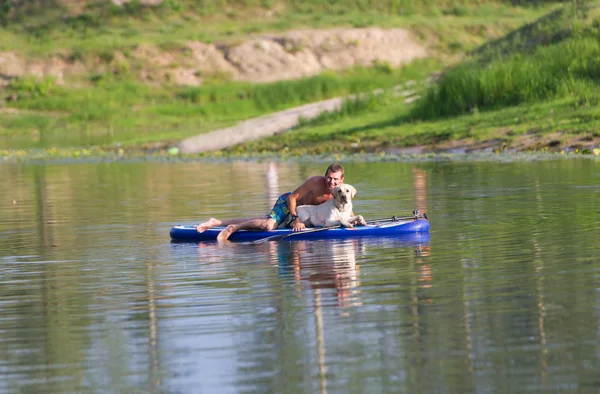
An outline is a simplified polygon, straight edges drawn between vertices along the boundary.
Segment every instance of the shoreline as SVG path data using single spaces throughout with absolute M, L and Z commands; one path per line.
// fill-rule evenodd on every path
M 0 150 L 0 164 L 70 164 L 104 162 L 137 162 L 141 161 L 168 162 L 224 162 L 247 161 L 255 162 L 272 161 L 276 162 L 297 161 L 327 162 L 336 161 L 377 162 L 420 162 L 443 161 L 488 161 L 503 162 L 570 159 L 585 159 L 600 160 L 600 149 L 587 150 L 571 149 L 552 151 L 547 149 L 541 150 L 507 150 L 475 149 L 457 146 L 451 150 L 439 151 L 425 151 L 423 147 L 394 148 L 388 151 L 366 153 L 344 152 L 336 154 L 295 154 L 291 152 L 283 154 L 265 153 L 222 153 L 221 151 L 197 154 L 183 154 L 165 149 L 151 151 L 141 150 L 110 149 L 106 150 L 96 147 L 84 149 L 58 149 L 54 148 L 34 150 Z

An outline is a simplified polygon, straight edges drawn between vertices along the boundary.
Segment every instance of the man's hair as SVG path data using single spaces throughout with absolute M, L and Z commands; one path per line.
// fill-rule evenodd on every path
M 325 173 L 325 177 L 326 176 L 331 172 L 333 173 L 337 172 L 341 172 L 343 179 L 344 174 L 344 170 L 343 166 L 337 163 L 332 163 L 334 164 L 330 164 Z

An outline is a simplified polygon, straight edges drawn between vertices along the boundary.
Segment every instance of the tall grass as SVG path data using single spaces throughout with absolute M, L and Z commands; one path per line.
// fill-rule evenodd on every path
M 412 115 L 417 118 L 426 119 L 458 115 L 481 110 L 517 105 L 522 103 L 568 96 L 575 96 L 591 102 L 597 101 L 600 78 L 600 44 L 595 37 L 570 38 L 555 45 L 540 48 L 530 55 L 517 54 L 497 59 L 484 68 L 475 62 L 460 65 L 444 74 L 438 85 L 430 89 L 423 99 L 413 108 Z
M 293 105 L 317 101 L 337 96 L 364 92 L 381 87 L 389 87 L 403 78 L 410 67 L 394 70 L 384 65 L 368 68 L 357 67 L 345 72 L 328 72 L 312 77 L 301 79 L 280 81 L 266 84 L 230 83 L 222 83 L 203 85 L 198 87 L 184 88 L 177 94 L 177 98 L 195 104 L 206 104 L 221 102 L 252 101 L 257 109 L 264 111 L 279 109 L 283 106 Z M 430 60 L 419 62 L 422 66 L 432 68 L 435 62 Z

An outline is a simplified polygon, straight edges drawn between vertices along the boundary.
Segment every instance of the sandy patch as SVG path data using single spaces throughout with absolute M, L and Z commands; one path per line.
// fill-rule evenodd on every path
M 371 66 L 378 62 L 397 67 L 416 59 L 428 56 L 426 49 L 415 41 L 407 30 L 397 29 L 364 28 L 366 29 L 335 29 L 295 31 L 281 34 L 263 35 L 249 40 L 239 45 L 227 49 L 226 58 L 240 71 L 236 79 L 264 82 L 310 76 L 329 70 L 339 70 L 355 66 Z
M 106 59 L 98 58 L 86 65 L 71 60 L 68 52 L 46 58 L 26 59 L 14 52 L 0 52 L 0 75 L 5 82 L 11 78 L 32 75 L 42 78 L 49 76 L 56 78 L 59 83 L 87 74 L 125 69 L 136 70 L 141 81 L 155 85 L 164 83 L 197 86 L 207 79 L 228 79 L 255 82 L 268 82 L 312 76 L 328 70 L 340 70 L 358 65 L 368 66 L 383 62 L 395 68 L 416 59 L 428 56 L 427 50 L 415 40 L 407 30 L 397 29 L 366 28 L 362 29 L 332 29 L 295 31 L 278 34 L 265 34 L 252 36 L 242 42 L 223 42 L 212 44 L 190 41 L 175 49 L 162 49 L 150 44 L 140 44 L 127 56 L 118 51 Z

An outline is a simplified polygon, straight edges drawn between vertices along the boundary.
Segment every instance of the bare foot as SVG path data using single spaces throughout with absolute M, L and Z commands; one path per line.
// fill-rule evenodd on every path
M 224 241 L 228 240 L 228 239 L 235 231 L 235 226 L 233 225 L 229 225 L 223 230 L 219 233 L 217 237 L 217 241 L 221 242 Z
M 214 218 L 210 218 L 210 219 L 204 222 L 197 225 L 196 229 L 198 233 L 201 233 L 208 229 L 212 228 L 213 227 L 218 226 L 222 223 L 221 222 L 220 220 Z

